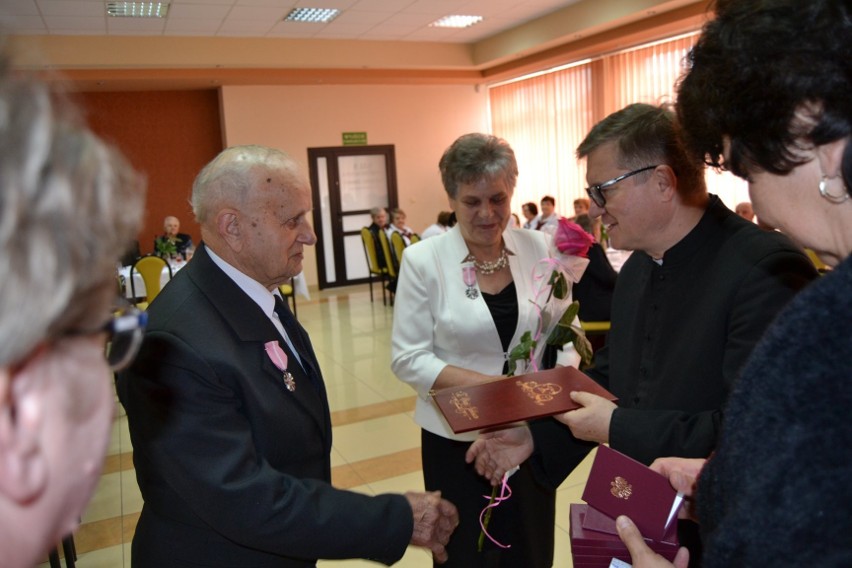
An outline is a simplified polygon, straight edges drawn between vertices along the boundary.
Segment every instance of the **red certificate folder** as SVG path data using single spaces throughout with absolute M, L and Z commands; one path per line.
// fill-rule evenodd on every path
M 671 541 L 673 535 L 670 531 L 676 522 L 676 514 L 682 502 L 682 496 L 673 489 L 666 478 L 639 462 L 604 445 L 599 445 L 582 498 L 591 507 L 613 520 L 620 515 L 627 515 L 637 526 L 644 537 L 657 541 Z M 602 527 L 584 526 L 596 530 L 602 530 Z
M 572 367 L 558 367 L 553 369 L 500 379 L 476 385 L 441 389 L 434 393 L 433 399 L 455 433 L 460 433 L 499 426 L 521 421 L 543 417 L 579 408 L 568 394 L 573 391 L 585 391 L 616 401 L 615 396 L 582 372 Z
M 599 532 L 585 528 L 586 516 L 593 510 L 590 506 L 583 504 L 570 504 L 570 533 L 572 557 L 575 568 L 608 568 L 613 558 L 629 563 L 631 559 L 629 551 L 617 535 Z M 674 559 L 679 547 L 673 543 L 656 542 L 646 539 L 646 543 L 657 553 L 670 561 Z

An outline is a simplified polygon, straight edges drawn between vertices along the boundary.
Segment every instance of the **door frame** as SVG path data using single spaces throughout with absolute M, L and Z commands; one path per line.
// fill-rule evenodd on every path
M 318 239 L 316 244 L 318 285 L 319 289 L 368 283 L 370 278 L 346 279 L 346 270 L 345 253 L 337 253 L 344 250 L 344 238 L 348 236 L 360 235 L 360 230 L 343 231 L 343 219 L 345 215 L 369 214 L 370 209 L 341 211 L 340 180 L 337 161 L 338 157 L 382 154 L 385 158 L 386 177 L 387 183 L 388 210 L 398 207 L 398 199 L 394 145 L 361 145 L 353 146 L 308 148 L 309 175 L 314 206 L 313 213 L 314 229 Z M 326 158 L 326 162 L 329 190 L 329 216 L 331 220 L 331 234 L 335 273 L 337 277 L 333 283 L 328 281 L 325 258 L 325 229 L 323 225 L 317 164 L 318 158 Z

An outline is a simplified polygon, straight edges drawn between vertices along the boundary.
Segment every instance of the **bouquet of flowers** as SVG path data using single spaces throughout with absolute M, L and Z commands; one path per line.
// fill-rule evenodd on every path
M 183 241 L 179 238 L 175 237 L 159 237 L 155 239 L 156 252 L 157 256 L 164 258 L 171 258 L 177 255 L 177 244 Z
M 570 285 L 579 280 L 588 264 L 588 252 L 595 238 L 569 219 L 560 218 L 554 236 L 555 253 L 553 257 L 540 261 L 533 274 L 535 295 L 532 301 L 540 315 L 538 329 L 524 332 L 519 344 L 509 354 L 509 376 L 514 375 L 521 363 L 525 369 L 536 371 L 535 354 L 545 330 L 552 329 L 544 340 L 547 345 L 561 347 L 571 342 L 585 365 L 591 361 L 592 348 L 582 329 L 575 322 L 579 308 L 579 301 L 569 302 L 571 289 Z M 555 326 L 550 325 L 555 318 L 557 322 Z

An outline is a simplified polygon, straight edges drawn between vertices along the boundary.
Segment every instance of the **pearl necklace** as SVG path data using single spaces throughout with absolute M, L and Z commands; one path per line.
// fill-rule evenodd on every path
M 509 260 L 507 250 L 504 248 L 501 252 L 500 257 L 493 261 L 485 261 L 481 262 L 476 259 L 477 258 L 470 253 L 469 258 L 473 260 L 474 265 L 479 273 L 483 275 L 491 275 L 507 267 Z

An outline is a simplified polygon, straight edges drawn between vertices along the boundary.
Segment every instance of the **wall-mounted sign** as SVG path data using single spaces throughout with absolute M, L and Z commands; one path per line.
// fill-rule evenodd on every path
M 344 146 L 355 145 L 367 145 L 367 132 L 342 132 L 342 143 Z

